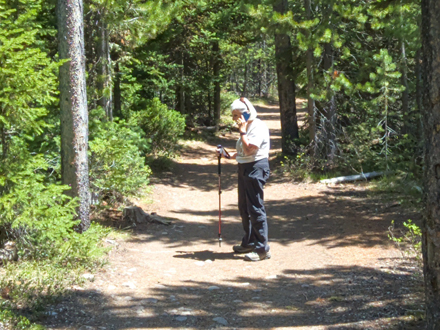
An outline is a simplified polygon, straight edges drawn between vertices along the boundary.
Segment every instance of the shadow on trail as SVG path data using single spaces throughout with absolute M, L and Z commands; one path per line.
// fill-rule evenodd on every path
M 380 196 L 370 197 L 368 191 L 361 191 L 351 192 L 336 188 L 331 190 L 324 191 L 319 195 L 301 197 L 292 199 L 278 200 L 270 200 L 270 195 L 265 203 L 268 216 L 269 230 L 269 240 L 286 246 L 295 243 L 307 240 L 313 245 L 322 245 L 330 249 L 339 247 L 356 246 L 362 247 L 389 246 L 393 244 L 388 237 L 388 228 L 394 219 L 397 228 L 402 228 L 402 223 L 409 219 L 418 220 L 421 216 L 415 212 L 404 211 L 399 207 L 385 203 Z M 218 208 L 206 211 L 195 209 L 183 209 L 174 211 L 175 216 L 166 236 L 162 235 L 163 225 L 152 225 L 147 228 L 140 226 L 135 230 L 143 235 L 136 240 L 155 241 L 161 241 L 173 248 L 187 247 L 188 242 L 196 244 L 216 244 L 218 229 Z M 242 229 L 236 204 L 230 204 L 222 206 L 222 234 L 224 242 L 232 245 L 241 239 Z M 196 220 L 186 221 L 178 219 L 204 219 L 203 223 Z M 305 189 L 303 185 L 297 189 Z
M 180 258 L 197 260 L 204 261 L 209 260 L 213 261 L 218 260 L 225 260 L 229 259 L 233 260 L 237 260 L 242 259 L 232 252 L 220 253 L 207 250 L 203 251 L 176 251 L 176 255 L 173 256 L 176 258 Z
M 104 327 L 111 330 L 165 328 L 186 328 L 211 329 L 219 326 L 215 318 L 222 317 L 221 321 L 231 329 L 249 328 L 270 329 L 281 327 L 302 327 L 324 326 L 328 329 L 383 329 L 382 323 L 388 329 L 421 329 L 422 323 L 419 319 L 423 306 L 422 295 L 413 292 L 422 290 L 422 281 L 413 277 L 403 268 L 381 270 L 359 267 L 330 267 L 310 271 L 296 270 L 287 270 L 281 274 L 275 274 L 263 280 L 258 280 L 245 276 L 239 276 L 230 279 L 229 285 L 212 282 L 185 281 L 180 285 L 158 285 L 151 291 L 151 295 L 143 295 L 139 290 L 118 295 L 107 296 L 97 291 L 80 291 L 63 297 L 63 302 L 53 308 L 59 314 L 47 318 L 43 323 L 52 329 L 66 329 L 80 324 L 98 329 Z

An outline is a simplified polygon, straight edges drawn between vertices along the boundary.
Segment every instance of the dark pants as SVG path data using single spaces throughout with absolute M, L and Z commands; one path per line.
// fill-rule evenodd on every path
M 238 202 L 240 214 L 245 234 L 242 240 L 242 247 L 254 246 L 254 251 L 260 253 L 269 251 L 268 238 L 268 227 L 266 213 L 264 205 L 264 193 L 263 188 L 270 174 L 268 159 L 263 159 L 256 162 L 242 164 L 238 164 Z

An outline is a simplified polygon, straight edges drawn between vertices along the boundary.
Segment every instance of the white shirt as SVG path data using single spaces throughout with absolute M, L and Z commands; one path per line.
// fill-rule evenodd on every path
M 236 159 L 238 163 L 248 163 L 257 161 L 269 157 L 270 144 L 270 140 L 269 131 L 265 123 L 260 120 L 261 119 L 255 118 L 247 127 L 247 135 L 249 143 L 258 147 L 258 150 L 254 154 L 245 156 L 244 152 L 242 138 L 239 139 L 236 144 L 237 155 Z

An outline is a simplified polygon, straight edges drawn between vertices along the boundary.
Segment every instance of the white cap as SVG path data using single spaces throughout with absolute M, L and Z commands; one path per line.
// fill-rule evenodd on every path
M 250 101 L 246 98 L 242 98 L 242 100 L 238 99 L 233 102 L 231 106 L 231 111 L 238 110 L 242 113 L 245 112 L 249 112 L 250 116 L 249 121 L 253 120 L 257 117 L 257 113 L 254 107 Z
M 231 108 L 233 110 L 240 110 L 242 112 L 246 110 L 246 111 L 248 110 L 245 103 L 244 103 L 238 99 L 232 103 Z

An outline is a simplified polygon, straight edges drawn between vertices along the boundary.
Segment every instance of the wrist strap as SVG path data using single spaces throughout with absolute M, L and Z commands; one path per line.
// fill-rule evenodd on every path
M 246 135 L 248 133 L 244 132 L 240 132 L 240 135 Z

